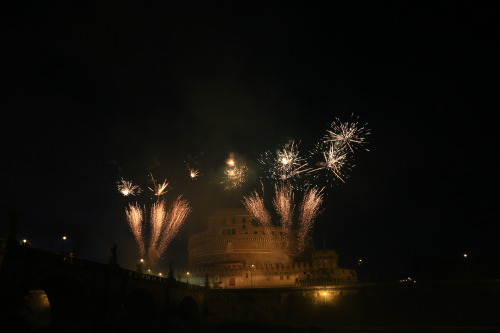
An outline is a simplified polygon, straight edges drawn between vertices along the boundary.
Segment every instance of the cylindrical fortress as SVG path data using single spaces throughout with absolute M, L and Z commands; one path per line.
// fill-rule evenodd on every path
M 292 230 L 288 231 L 278 227 L 266 228 L 257 224 L 252 215 L 244 209 L 240 208 L 217 210 L 208 217 L 208 226 L 206 230 L 195 234 L 190 237 L 188 243 L 188 267 L 181 269 L 182 275 L 192 283 L 203 285 L 207 284 L 216 288 L 242 288 L 286 286 L 349 282 L 356 281 L 356 276 L 353 270 L 338 268 L 338 254 L 333 250 L 315 250 L 311 240 L 299 257 L 294 254 L 297 250 L 296 231 Z
M 287 264 L 294 260 L 286 252 L 282 247 L 283 237 L 281 228 L 275 227 L 267 229 L 257 224 L 251 215 L 244 209 L 226 209 L 217 211 L 209 217 L 208 228 L 204 231 L 190 236 L 188 246 L 189 264 L 190 270 L 202 266 L 218 265 L 222 264 L 226 265 L 245 266 L 253 264 Z M 292 235 L 290 242 L 290 248 L 294 248 L 294 239 Z

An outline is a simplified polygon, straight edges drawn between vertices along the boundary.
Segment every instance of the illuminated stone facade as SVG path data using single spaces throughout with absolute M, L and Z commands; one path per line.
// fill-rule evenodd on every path
M 291 286 L 302 285 L 352 283 L 357 281 L 355 270 L 338 268 L 338 254 L 332 250 L 314 250 L 311 242 L 300 257 L 291 257 L 283 252 L 281 245 L 281 228 L 273 228 L 266 230 L 261 226 L 257 225 L 251 215 L 245 209 L 228 209 L 217 211 L 208 218 L 208 228 L 204 231 L 191 236 L 188 243 L 189 267 L 188 267 L 190 283 L 204 285 L 207 280 L 211 287 L 236 288 Z M 291 248 L 295 247 L 292 242 Z

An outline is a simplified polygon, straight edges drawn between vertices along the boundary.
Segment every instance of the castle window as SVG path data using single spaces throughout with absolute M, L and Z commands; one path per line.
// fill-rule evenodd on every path
M 254 231 L 254 234 L 257 234 L 257 231 Z
M 246 229 L 246 225 L 242 225 L 242 229 Z
M 221 229 L 221 235 L 236 235 L 236 228 L 224 228 L 226 229 Z
M 242 219 L 242 223 L 246 223 L 246 219 L 244 216 Z
M 236 222 L 236 220 L 234 216 L 232 219 L 232 223 L 235 224 Z

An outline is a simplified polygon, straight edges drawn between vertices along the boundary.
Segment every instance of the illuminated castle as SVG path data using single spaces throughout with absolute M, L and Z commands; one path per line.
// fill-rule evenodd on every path
M 188 244 L 188 267 L 190 277 L 188 282 L 203 285 L 208 282 L 210 286 L 216 287 L 233 288 L 266 287 L 352 283 L 357 281 L 356 271 L 349 269 L 338 268 L 338 254 L 332 250 L 314 250 L 311 241 L 300 257 L 292 257 L 283 252 L 281 245 L 281 228 L 275 227 L 267 230 L 257 224 L 251 215 L 244 209 L 227 209 L 217 211 L 208 218 L 208 228 L 204 231 L 190 236 Z

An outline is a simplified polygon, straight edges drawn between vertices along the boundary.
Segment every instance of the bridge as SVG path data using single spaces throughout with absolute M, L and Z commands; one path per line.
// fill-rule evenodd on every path
M 97 331 L 120 332 L 160 332 L 196 329 L 230 323 L 263 323 L 267 325 L 284 325 L 300 327 L 367 329 L 396 328 L 402 332 L 418 327 L 423 331 L 442 327 L 453 333 L 452 328 L 479 328 L 483 331 L 494 331 L 500 329 L 500 280 L 376 284 L 308 286 L 281 288 L 227 289 L 212 289 L 180 282 L 170 276 L 165 278 L 141 273 L 106 264 L 98 263 L 29 247 L 16 242 L 8 244 L 4 242 L 0 250 L 0 326 L 3 332 L 16 332 L 21 328 L 33 332 L 89 332 Z

